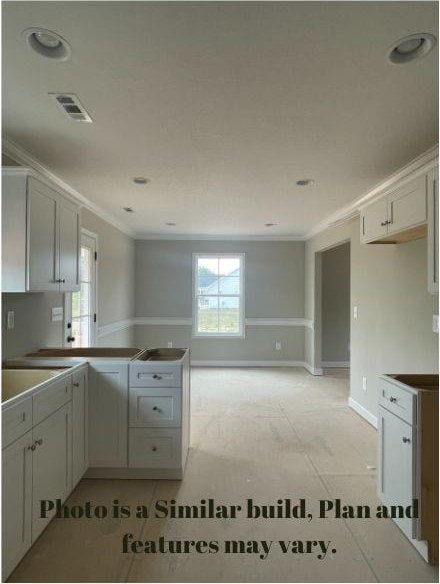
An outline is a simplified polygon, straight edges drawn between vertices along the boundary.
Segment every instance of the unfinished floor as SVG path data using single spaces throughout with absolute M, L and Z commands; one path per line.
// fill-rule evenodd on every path
M 181 504 L 198 504 L 200 499 L 211 497 L 224 504 L 239 504 L 250 498 L 261 504 L 275 503 L 278 498 L 306 499 L 313 514 L 319 499 L 341 499 L 347 504 L 377 505 L 374 467 L 376 462 L 376 431 L 347 406 L 348 386 L 347 371 L 338 370 L 321 377 L 313 377 L 301 369 L 198 369 L 192 371 L 191 448 L 184 481 L 138 481 L 82 480 L 68 500 L 69 505 L 91 502 L 110 506 L 114 498 L 131 507 L 173 497 Z M 438 571 L 425 563 L 391 520 L 333 519 L 305 521 L 292 519 L 256 520 L 243 519 L 227 520 L 107 519 L 54 520 L 9 578 L 14 582 L 151 582 L 438 582 Z M 126 532 L 141 540 L 156 540 L 161 536 L 169 540 L 327 540 L 337 552 L 319 560 L 315 554 L 283 554 L 275 543 L 267 558 L 261 560 L 257 554 L 234 555 L 216 554 L 121 554 L 121 539 Z

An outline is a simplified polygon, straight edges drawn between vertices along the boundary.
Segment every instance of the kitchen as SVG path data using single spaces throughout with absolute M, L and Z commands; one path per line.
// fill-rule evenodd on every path
M 3 434 L 3 578 L 12 581 L 197 581 L 248 581 L 436 581 L 438 493 L 436 436 L 438 431 L 438 266 L 437 5 L 433 3 L 306 3 L 3 2 L 2 284 Z M 241 505 L 251 498 L 262 505 L 289 498 L 306 500 L 317 518 L 320 500 L 336 499 L 351 505 L 408 505 L 417 498 L 422 506 L 420 518 L 299 522 L 293 533 L 276 519 L 256 524 L 240 516 L 225 523 L 167 518 L 41 518 L 41 500 L 81 506 L 88 501 L 110 507 L 114 499 L 129 507 L 165 500 L 191 506 L 212 498 L 224 505 Z M 300 553 L 293 559 L 275 546 L 263 563 L 237 554 L 191 555 L 189 562 L 167 556 L 134 558 L 120 551 L 125 533 L 140 541 L 156 538 L 247 541 L 252 523 L 258 540 L 334 541 L 339 552 L 319 562 Z M 350 323 L 344 357 L 324 357 L 323 324 L 331 304 L 326 291 L 342 298 L 340 269 L 326 269 L 331 286 L 324 285 L 325 254 L 343 244 L 348 290 L 337 321 Z M 324 104 L 316 88 L 329 92 Z

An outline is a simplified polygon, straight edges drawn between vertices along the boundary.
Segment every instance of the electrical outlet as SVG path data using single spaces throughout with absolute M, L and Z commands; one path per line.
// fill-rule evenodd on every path
M 275 344 L 275 348 L 276 350 L 280 350 L 282 349 L 282 345 L 280 341 L 276 341 Z
M 438 334 L 439 332 L 439 315 L 433 315 L 432 322 L 432 330 L 433 332 Z
M 353 318 L 356 320 L 358 317 L 358 308 L 359 307 L 355 306 L 353 308 Z
M 367 378 L 368 377 L 364 376 L 362 378 L 362 387 L 364 392 L 368 391 L 367 390 Z
M 7 314 L 7 329 L 10 330 L 14 329 L 15 325 L 15 312 L 13 311 L 8 311 Z
M 167 343 L 167 347 L 170 348 L 174 347 L 173 346 L 173 342 L 172 341 L 168 341 Z

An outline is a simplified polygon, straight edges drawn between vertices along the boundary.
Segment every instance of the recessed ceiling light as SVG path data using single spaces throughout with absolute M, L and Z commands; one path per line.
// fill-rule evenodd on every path
M 165 225 L 170 226 L 176 226 L 176 223 L 171 221 L 170 222 L 166 222 Z
M 123 207 L 123 211 L 124 210 L 129 213 L 133 213 L 134 212 L 133 208 L 129 207 Z
M 67 41 L 58 34 L 52 31 L 46 29 L 33 27 L 27 29 L 22 32 L 22 35 L 29 47 L 42 56 L 57 60 L 66 61 L 70 56 L 71 52 L 71 48 Z
M 394 64 L 404 64 L 416 59 L 426 56 L 434 47 L 436 43 L 436 38 L 434 35 L 427 33 L 417 33 L 402 38 L 391 46 L 387 55 L 389 61 Z
M 150 181 L 145 177 L 135 177 L 134 176 L 133 181 L 136 184 L 143 185 L 148 183 Z
M 272 227 L 277 225 L 276 223 L 272 223 L 268 222 L 270 223 L 265 223 L 265 226 L 268 227 Z
M 316 182 L 312 179 L 306 178 L 308 179 L 301 179 L 295 182 L 299 186 L 313 186 L 315 183 Z

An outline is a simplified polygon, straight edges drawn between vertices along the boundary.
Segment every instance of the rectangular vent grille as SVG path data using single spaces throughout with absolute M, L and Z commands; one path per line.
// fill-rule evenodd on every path
M 89 122 L 93 122 L 90 116 L 84 107 L 81 103 L 79 99 L 75 94 L 63 93 L 49 93 L 55 100 L 60 109 L 65 113 L 72 119 L 76 121 Z

